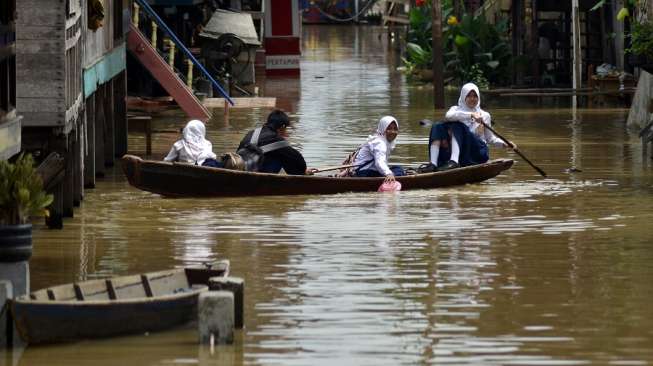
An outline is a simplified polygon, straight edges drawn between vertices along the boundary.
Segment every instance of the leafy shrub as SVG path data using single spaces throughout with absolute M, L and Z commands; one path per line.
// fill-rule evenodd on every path
M 54 197 L 43 190 L 43 183 L 34 166 L 34 161 L 31 155 L 27 155 L 21 154 L 14 165 L 6 161 L 0 161 L 0 225 L 14 225 L 27 223 L 30 216 L 48 215 L 48 211 L 45 208 L 52 203 Z

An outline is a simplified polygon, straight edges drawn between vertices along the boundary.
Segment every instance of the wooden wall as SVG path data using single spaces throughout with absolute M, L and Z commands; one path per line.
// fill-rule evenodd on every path
M 65 133 L 72 129 L 81 107 L 81 75 L 80 70 L 82 51 L 80 43 L 83 25 L 83 9 L 79 4 L 80 0 L 59 1 L 45 0 L 19 0 L 16 5 L 17 18 L 16 27 L 16 65 L 17 73 L 16 100 L 18 112 L 24 116 L 23 126 L 54 127 L 61 127 Z
M 95 31 L 86 30 L 84 40 L 85 53 L 83 61 L 84 68 L 91 66 L 100 60 L 106 54 L 124 42 L 123 31 L 123 12 L 128 12 L 130 1 L 124 0 L 103 0 L 105 16 L 103 26 Z M 88 1 L 84 1 L 83 7 L 86 9 Z M 88 12 L 84 10 L 84 18 Z
M 15 0 L 0 2 L 0 160 L 8 159 L 20 151 L 21 143 L 21 129 L 20 116 L 17 115 L 15 107 L 16 101 L 15 91 L 16 87 L 15 76 L 15 21 L 14 16 Z

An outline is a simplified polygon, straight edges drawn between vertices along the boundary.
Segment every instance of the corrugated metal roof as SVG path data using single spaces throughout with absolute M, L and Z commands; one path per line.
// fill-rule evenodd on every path
M 230 33 L 234 34 L 243 40 L 248 45 L 260 46 L 261 44 L 258 38 L 251 15 L 251 14 L 218 9 L 214 13 L 209 21 L 204 27 L 199 36 L 216 39 L 221 35 L 226 33 Z

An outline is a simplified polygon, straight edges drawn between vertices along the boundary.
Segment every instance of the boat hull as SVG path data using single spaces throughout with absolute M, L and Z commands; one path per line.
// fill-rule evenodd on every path
M 383 181 L 384 177 L 364 178 L 343 178 L 323 176 L 300 176 L 247 172 L 169 162 L 145 160 L 133 155 L 125 155 L 122 159 L 123 169 L 131 185 L 142 190 L 172 197 L 224 197 L 274 195 L 333 194 L 349 192 L 365 192 L 376 191 Z M 483 164 L 439 172 L 397 177 L 402 186 L 402 190 L 425 189 L 446 187 L 471 183 L 477 183 L 495 177 L 512 166 L 514 161 L 510 159 L 496 159 Z
M 37 302 L 13 302 L 12 307 L 12 312 L 18 332 L 23 340 L 30 344 L 53 343 L 79 339 L 98 338 L 163 330 L 189 322 L 197 317 L 198 294 L 209 289 L 205 287 L 182 295 L 151 299 L 143 299 L 130 301 L 96 302 L 61 302 L 57 303 Z
M 106 337 L 130 334 L 139 334 L 171 328 L 188 322 L 197 318 L 199 294 L 208 290 L 209 278 L 229 276 L 229 260 L 223 260 L 199 266 L 87 281 L 50 287 L 10 300 L 9 304 L 16 329 L 22 340 L 30 344 L 54 343 L 81 339 Z

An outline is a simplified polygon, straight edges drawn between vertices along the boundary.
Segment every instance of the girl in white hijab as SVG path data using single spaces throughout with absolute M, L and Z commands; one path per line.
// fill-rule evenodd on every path
M 486 162 L 489 158 L 486 145 L 491 144 L 498 147 L 508 147 L 504 142 L 483 126 L 483 122 L 491 127 L 491 115 L 480 108 L 480 93 L 478 87 L 472 83 L 467 83 L 462 87 L 457 106 L 452 106 L 445 115 L 445 120 L 450 122 L 434 126 L 431 132 L 430 145 L 430 160 L 433 170 L 444 170 Z M 446 139 L 449 143 L 450 138 L 450 157 L 443 165 L 440 157 L 440 150 Z M 471 138 L 465 131 L 461 131 L 456 124 L 451 122 L 459 122 L 465 125 L 467 129 L 475 138 Z M 464 161 L 460 162 L 461 147 L 464 143 Z M 435 168 L 441 165 L 440 169 Z
M 174 143 L 168 154 L 164 159 L 166 161 L 176 161 L 194 164 L 198 165 L 202 165 L 206 159 L 215 159 L 216 157 L 212 150 L 212 145 L 209 141 L 205 139 L 205 127 L 204 123 L 198 120 L 190 120 L 183 129 L 182 134 L 182 138 Z
M 355 175 L 361 177 L 376 177 L 385 176 L 388 181 L 393 181 L 395 176 L 400 176 L 405 174 L 402 168 L 397 166 L 388 167 L 388 158 L 396 143 L 396 139 L 399 130 L 398 125 L 398 121 L 393 116 L 383 116 L 380 120 L 375 134 L 369 136 L 367 142 L 362 145 L 359 150 L 354 161 L 356 168 Z

